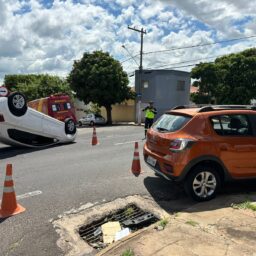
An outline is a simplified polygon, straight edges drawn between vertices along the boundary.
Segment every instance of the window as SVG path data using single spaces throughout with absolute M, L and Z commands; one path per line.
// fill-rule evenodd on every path
M 211 117 L 210 120 L 213 128 L 218 135 L 227 136 L 248 136 L 252 135 L 252 130 L 251 130 L 248 118 L 246 115 L 223 115 L 219 116 Z
M 64 103 L 64 110 L 68 110 L 71 109 L 71 105 L 68 101 L 67 103 Z
M 177 91 L 185 91 L 185 81 L 182 80 L 178 80 L 177 83 Z
M 191 118 L 190 116 L 181 115 L 165 114 L 159 118 L 157 122 L 153 125 L 153 128 L 159 131 L 166 132 L 173 132 L 178 130 L 182 128 Z
M 147 81 L 143 81 L 143 86 L 144 88 L 148 88 L 149 86 L 149 82 Z
M 52 107 L 52 111 L 55 112 L 62 110 L 61 109 L 61 108 L 60 104 L 53 104 Z

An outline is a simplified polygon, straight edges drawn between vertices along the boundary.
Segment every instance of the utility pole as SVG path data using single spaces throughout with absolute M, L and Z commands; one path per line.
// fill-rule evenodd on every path
M 142 78 L 142 72 L 143 68 L 142 64 L 143 54 L 143 35 L 147 33 L 142 27 L 141 30 L 137 29 L 134 26 L 133 28 L 129 26 L 128 25 L 128 29 L 130 29 L 134 31 L 139 32 L 141 35 L 141 41 L 140 54 L 140 58 L 139 75 L 139 80 L 138 97 L 137 114 L 138 120 L 138 124 L 141 125 L 141 98 Z

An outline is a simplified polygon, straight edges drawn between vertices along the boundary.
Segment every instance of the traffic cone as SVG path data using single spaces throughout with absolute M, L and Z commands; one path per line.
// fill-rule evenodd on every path
M 93 134 L 92 139 L 92 143 L 91 143 L 93 146 L 98 144 L 98 142 L 96 133 L 96 129 L 97 128 L 93 127 Z
M 137 177 L 141 174 L 141 169 L 140 160 L 139 153 L 138 142 L 135 142 L 135 146 L 134 155 L 133 159 L 132 166 L 131 170 L 133 174 Z
M 15 191 L 14 190 L 14 185 L 12 177 L 12 164 L 7 164 L 6 169 L 6 175 L 4 185 L 3 193 L 0 211 L 0 218 L 4 218 L 9 217 L 13 215 L 15 215 L 25 211 L 25 208 L 18 204 L 17 204 Z

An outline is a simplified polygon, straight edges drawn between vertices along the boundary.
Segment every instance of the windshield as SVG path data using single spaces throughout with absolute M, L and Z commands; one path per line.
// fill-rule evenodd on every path
M 163 132 L 173 132 L 178 130 L 182 128 L 191 118 L 190 116 L 181 115 L 165 114 L 161 116 L 153 126 L 153 129 Z

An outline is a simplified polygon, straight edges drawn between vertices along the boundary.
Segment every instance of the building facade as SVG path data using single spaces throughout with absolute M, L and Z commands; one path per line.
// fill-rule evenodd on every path
M 153 101 L 155 106 L 158 111 L 157 117 L 158 117 L 168 110 L 175 106 L 182 105 L 189 105 L 191 79 L 189 72 L 180 71 L 172 70 L 143 70 L 141 75 L 139 70 L 136 70 L 135 75 L 135 89 L 137 96 L 137 103 L 141 98 L 141 109 L 146 105 L 147 105 L 149 101 Z M 138 117 L 138 103 L 137 105 L 136 117 Z

